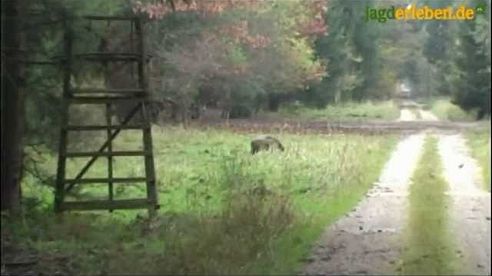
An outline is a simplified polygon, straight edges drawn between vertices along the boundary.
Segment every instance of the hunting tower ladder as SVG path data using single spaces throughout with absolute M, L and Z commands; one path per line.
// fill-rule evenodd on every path
M 134 30 L 137 47 L 126 53 L 116 52 L 110 52 L 72 53 L 74 39 L 72 25 L 70 20 L 65 20 L 64 53 L 61 59 L 64 73 L 63 83 L 62 120 L 60 135 L 59 151 L 55 197 L 55 211 L 60 212 L 72 210 L 107 210 L 112 211 L 118 209 L 148 209 L 149 215 L 153 216 L 159 207 L 157 199 L 155 171 L 154 165 L 152 144 L 151 125 L 146 107 L 149 99 L 149 94 L 147 80 L 146 64 L 148 57 L 145 52 L 142 20 L 138 17 L 118 16 L 84 16 L 81 20 L 89 20 L 90 25 L 94 21 L 105 23 L 109 25 L 112 21 L 126 22 L 130 24 L 132 42 Z M 115 89 L 111 88 L 86 88 L 72 87 L 71 77 L 74 72 L 72 67 L 75 60 L 81 62 L 105 64 L 117 62 L 132 66 L 136 65 L 138 77 L 136 88 Z M 69 120 L 70 106 L 81 104 L 94 107 L 98 105 L 105 108 L 105 125 L 72 125 Z M 83 133 L 89 131 L 106 131 L 105 141 L 97 151 L 69 151 L 67 145 L 69 141 L 69 133 L 74 132 Z M 113 170 L 114 157 L 129 157 L 132 156 L 143 157 L 145 169 L 145 176 L 137 177 L 113 177 Z M 108 184 L 108 198 L 103 200 L 68 201 L 66 195 L 74 186 L 86 184 Z M 142 130 L 143 150 L 133 151 L 113 151 L 113 141 L 123 130 Z M 131 199 L 114 199 L 114 184 L 123 185 L 129 183 L 137 183 L 146 184 L 146 197 Z M 107 158 L 107 177 L 97 178 L 83 178 L 99 157 Z M 112 123 L 112 111 L 115 105 L 122 102 L 135 106 L 128 113 L 117 125 Z M 89 161 L 82 166 L 74 178 L 66 178 L 67 160 L 73 158 L 88 158 Z M 141 114 L 140 121 L 136 123 L 129 123 L 137 114 Z

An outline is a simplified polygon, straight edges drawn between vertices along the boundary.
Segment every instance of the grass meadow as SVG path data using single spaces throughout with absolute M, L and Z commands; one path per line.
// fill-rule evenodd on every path
M 432 98 L 428 99 L 424 99 L 420 100 L 421 104 L 423 105 L 423 109 L 430 110 L 433 114 L 437 116 L 439 120 L 448 121 L 474 121 L 476 117 L 476 113 L 472 111 L 468 112 L 465 111 L 458 106 L 452 103 L 449 98 Z
M 381 121 L 388 121 L 395 120 L 399 117 L 400 113 L 398 105 L 393 100 L 389 100 L 385 101 L 349 102 L 335 105 L 329 105 L 322 109 L 309 108 L 302 106 L 289 105 L 281 107 L 279 111 L 269 116 L 305 120 L 321 120 L 347 122 Z
M 17 241 L 24 247 L 43 252 L 37 268 L 46 274 L 75 272 L 85 274 L 113 273 L 140 274 L 144 273 L 163 274 L 169 273 L 248 274 L 295 273 L 324 228 L 353 207 L 377 179 L 397 140 L 397 136 L 325 135 L 277 134 L 286 148 L 286 152 L 264 152 L 250 156 L 249 141 L 255 134 L 240 134 L 222 130 L 203 130 L 174 127 L 155 127 L 153 131 L 154 139 L 154 156 L 161 209 L 157 218 L 148 221 L 145 211 L 130 211 L 67 213 L 58 218 L 52 213 L 53 194 L 51 186 L 56 166 L 56 157 L 43 150 L 29 151 L 29 155 L 37 164 L 36 174 L 45 175 L 45 184 L 31 174 L 25 176 L 23 186 L 25 205 L 29 210 L 21 221 L 11 222 L 2 227 L 2 241 Z M 143 158 L 116 158 L 114 177 L 144 176 Z M 107 186 L 103 184 L 90 184 L 77 189 L 71 198 L 100 199 L 107 197 Z M 129 131 L 116 138 L 113 149 L 134 150 L 141 146 L 141 133 Z M 144 197 L 144 184 L 114 184 L 116 199 Z M 97 161 L 86 177 L 104 177 L 106 172 L 106 159 Z M 68 164 L 68 174 L 74 175 L 86 159 L 73 159 Z

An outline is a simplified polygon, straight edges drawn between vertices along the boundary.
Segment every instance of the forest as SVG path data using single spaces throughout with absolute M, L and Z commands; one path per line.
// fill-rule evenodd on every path
M 491 67 L 490 0 L 404 0 L 117 0 L 2 0 L 1 149 L 2 275 L 107 275 L 120 273 L 159 275 L 198 274 L 239 275 L 312 274 L 490 274 L 490 247 L 483 246 L 483 240 L 490 242 L 490 123 Z M 369 10 L 424 7 L 437 8 L 468 8 L 475 13 L 472 20 L 368 20 Z M 476 228 L 475 238 L 464 233 Z M 466 212 L 478 219 L 468 222 Z

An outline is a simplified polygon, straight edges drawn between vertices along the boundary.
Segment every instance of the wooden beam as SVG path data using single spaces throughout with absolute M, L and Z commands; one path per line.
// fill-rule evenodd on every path
M 62 118 L 61 122 L 59 146 L 58 155 L 57 174 L 55 194 L 54 205 L 55 212 L 61 212 L 61 203 L 63 202 L 65 193 L 64 185 L 64 181 L 66 173 L 66 159 L 65 154 L 67 150 L 68 136 L 67 130 L 64 128 L 68 123 L 69 102 L 68 98 L 70 94 L 70 81 L 72 69 L 72 62 L 71 58 L 72 54 L 73 32 L 71 25 L 68 21 L 67 15 L 65 13 L 63 22 L 64 30 L 64 54 L 69 57 L 63 61 L 63 88 L 62 111 Z
M 147 199 L 131 199 L 129 200 L 116 200 L 112 201 L 104 200 L 82 201 L 78 202 L 64 202 L 60 205 L 62 210 L 100 210 L 123 209 L 138 209 L 147 208 L 153 204 Z
M 94 52 L 90 53 L 79 54 L 73 55 L 73 58 L 80 59 L 93 62 L 138 62 L 141 56 L 137 53 L 116 53 L 98 52 Z M 61 55 L 57 55 L 51 59 L 63 61 L 66 60 L 66 56 Z M 152 55 L 147 55 L 146 59 L 147 63 L 151 59 Z
M 114 130 L 140 130 L 146 127 L 145 125 L 122 125 L 102 126 L 94 126 L 90 125 L 86 126 L 80 125 L 70 125 L 66 127 L 66 130 L 71 131 L 100 131 L 109 129 Z
M 147 181 L 147 178 L 143 177 L 133 177 L 129 178 L 92 178 L 72 179 L 67 179 L 63 182 L 70 184 L 72 183 L 81 184 L 85 184 L 104 183 L 112 182 L 117 183 L 128 183 L 139 182 L 143 182 Z
M 118 101 L 131 101 L 140 102 L 146 100 L 146 96 L 145 98 L 143 94 L 142 96 L 116 96 L 110 97 L 106 96 L 96 97 L 70 97 L 69 100 L 71 104 L 103 104 L 112 103 Z
M 108 179 L 107 184 L 108 182 L 108 200 L 113 201 L 114 194 L 113 191 L 113 155 L 112 144 L 111 135 L 112 133 L 110 128 L 112 123 L 111 121 L 112 111 L 111 113 L 112 106 L 111 108 L 111 103 L 107 103 L 109 104 L 106 104 L 106 123 L 108 127 L 107 130 L 107 139 L 110 140 L 108 146 L 107 149 L 107 153 L 109 153 L 107 159 Z M 112 209 L 110 209 L 110 212 L 112 212 Z
M 144 156 L 148 155 L 148 153 L 144 151 L 121 151 L 103 152 L 95 151 L 93 152 L 68 152 L 64 155 L 68 158 L 90 157 L 101 157 L 120 156 Z
M 150 153 L 144 157 L 145 164 L 145 168 L 147 180 L 147 198 L 154 203 L 148 210 L 150 218 L 156 216 L 156 208 L 153 207 L 157 205 L 157 195 L 155 179 L 155 171 L 153 155 L 152 135 L 148 113 L 145 102 L 143 102 L 141 110 L 142 116 L 149 127 L 143 130 L 144 151 Z M 146 50 L 144 36 L 144 29 L 141 20 L 135 20 L 135 29 L 138 39 L 138 49 L 140 53 L 140 59 L 138 63 L 138 72 L 139 80 L 138 78 L 139 85 L 144 91 L 148 91 L 148 84 L 146 63 Z
M 139 17 L 135 16 L 104 16 L 88 15 L 84 15 L 86 16 L 81 16 L 85 19 L 92 20 L 111 21 L 130 21 L 139 19 Z
M 75 58 L 83 59 L 89 61 L 106 61 L 104 62 L 111 61 L 138 61 L 139 56 L 137 54 L 133 53 L 115 53 L 97 52 L 93 53 L 75 54 Z
M 74 95 L 75 94 L 91 94 L 95 93 L 108 94 L 132 94 L 130 93 L 137 94 L 141 94 L 145 92 L 144 90 L 139 88 L 123 89 L 117 89 L 97 88 L 74 88 L 76 89 L 72 89 Z

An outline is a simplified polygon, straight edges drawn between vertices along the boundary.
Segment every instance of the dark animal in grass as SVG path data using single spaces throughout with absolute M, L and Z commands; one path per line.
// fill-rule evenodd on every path
M 253 139 L 251 143 L 251 154 L 255 154 L 263 150 L 268 151 L 266 150 L 279 149 L 280 151 L 284 151 L 284 147 L 280 142 L 279 140 L 271 136 L 266 135 L 262 135 Z

